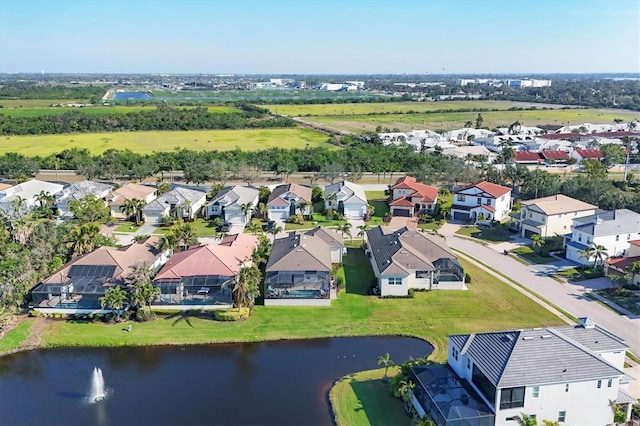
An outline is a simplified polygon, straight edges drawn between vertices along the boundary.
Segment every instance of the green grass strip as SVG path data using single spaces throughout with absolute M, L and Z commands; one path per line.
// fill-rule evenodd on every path
M 31 328 L 33 324 L 34 320 L 33 318 L 28 318 L 20 322 L 13 330 L 12 330 L 7 333 L 0 341 L 0 353 L 11 351 L 17 349 L 29 337 Z

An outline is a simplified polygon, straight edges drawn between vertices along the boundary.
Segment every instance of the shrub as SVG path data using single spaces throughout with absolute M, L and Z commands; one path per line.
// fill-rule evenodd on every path
M 153 319 L 155 319 L 155 313 L 152 311 L 148 311 L 144 309 L 138 309 L 136 313 L 136 320 L 139 322 L 144 322 L 149 321 Z
M 293 215 L 288 217 L 286 220 L 287 223 L 299 224 L 303 224 L 304 223 L 304 219 L 302 215 L 298 214 L 297 215 Z
M 241 310 L 235 309 L 222 309 L 214 311 L 214 316 L 215 320 L 220 321 L 235 321 L 248 319 L 249 315 L 249 308 L 242 308 Z
M 32 317 L 37 317 L 41 316 L 41 315 L 40 311 L 37 311 L 33 310 L 29 312 L 29 315 Z
M 130 316 L 131 316 L 131 312 L 129 311 L 124 311 L 122 315 L 121 314 L 121 319 L 125 321 L 129 320 Z
M 464 280 L 465 283 L 471 283 L 472 279 L 470 274 L 469 273 L 465 273 Z
M 103 316 L 103 320 L 106 322 L 110 323 L 115 322 L 116 318 L 116 314 L 112 312 L 109 312 Z

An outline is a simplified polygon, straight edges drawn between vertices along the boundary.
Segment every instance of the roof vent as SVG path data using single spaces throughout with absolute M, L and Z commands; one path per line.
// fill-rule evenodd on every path
M 523 340 L 533 340 L 533 337 L 529 336 L 525 336 L 524 338 L 523 336 Z
M 541 335 L 542 340 L 543 339 L 547 339 L 552 337 L 552 335 L 547 334 L 545 335 Z

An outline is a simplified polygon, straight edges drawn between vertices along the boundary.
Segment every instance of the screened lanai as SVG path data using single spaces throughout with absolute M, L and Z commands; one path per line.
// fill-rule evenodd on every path
M 330 272 L 326 271 L 273 271 L 267 273 L 265 279 L 265 298 L 270 299 L 286 299 L 309 298 L 325 298 L 329 300 L 331 280 Z
M 155 305 L 229 305 L 233 304 L 232 297 L 232 292 L 234 284 L 234 277 L 217 275 L 199 275 L 197 276 L 187 276 L 177 280 L 162 280 L 154 281 L 153 285 L 161 290 L 160 294 L 153 303 Z

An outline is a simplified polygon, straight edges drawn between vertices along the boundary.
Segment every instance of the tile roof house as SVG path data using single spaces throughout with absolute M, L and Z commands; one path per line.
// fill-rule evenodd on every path
M 300 208 L 301 202 L 312 203 L 312 189 L 308 187 L 292 183 L 280 185 L 274 188 L 267 201 L 268 214 L 269 220 L 284 221 L 290 216 L 298 214 L 307 214 L 311 211 L 309 206 L 303 212 Z
M 392 188 L 392 200 L 389 204 L 390 208 L 390 215 L 397 216 L 411 217 L 423 213 L 432 213 L 436 206 L 438 194 L 438 188 L 430 186 L 417 182 L 416 178 L 410 176 L 406 176 L 398 179 Z
M 555 327 L 448 336 L 449 348 L 447 364 L 412 368 L 411 380 L 416 384 L 413 394 L 413 403 L 419 413 L 428 413 L 437 425 L 456 424 L 485 425 L 517 425 L 515 418 L 524 413 L 539 421 L 546 420 L 557 421 L 561 424 L 582 425 L 599 425 L 614 424 L 611 403 L 627 404 L 627 416 L 634 399 L 627 392 L 629 377 L 623 373 L 626 345 L 624 341 L 597 325 L 589 318 L 583 318 L 581 324 Z
M 147 204 L 156 198 L 157 188 L 150 186 L 132 183 L 128 183 L 118 188 L 113 190 L 108 194 L 106 198 L 111 210 L 111 216 L 119 218 L 124 218 L 125 216 L 121 208 L 125 202 L 135 199 L 143 201 Z
M 455 191 L 453 204 L 451 208 L 451 218 L 455 220 L 468 222 L 469 221 L 477 222 L 483 220 L 489 221 L 493 220 L 500 221 L 508 217 L 508 214 L 511 209 L 511 188 L 484 181 L 477 184 L 472 184 Z
M 569 155 L 579 163 L 583 161 L 583 160 L 592 159 L 602 160 L 604 158 L 601 150 L 593 149 L 576 149 Z
M 250 265 L 253 252 L 258 243 L 258 238 L 248 234 L 237 234 L 225 238 L 218 244 L 202 244 L 174 254 L 154 278 L 153 285 L 161 290 L 159 297 L 153 304 L 153 308 L 191 309 L 195 306 L 201 309 L 208 309 L 229 307 L 233 306 L 232 293 L 234 285 L 234 281 L 243 265 Z
M 571 232 L 571 227 L 574 219 L 595 214 L 598 207 L 570 197 L 560 194 L 551 196 L 522 201 L 521 203 L 522 207 L 520 212 L 512 214 L 511 228 L 519 231 L 522 237 L 529 238 L 535 234 L 539 235 L 544 238 L 548 238 L 558 235 L 562 236 Z
M 361 185 L 346 181 L 342 181 L 325 186 L 324 190 L 325 206 L 326 211 L 332 209 L 348 218 L 363 219 L 367 213 L 368 204 L 364 189 Z
M 566 253 L 566 258 L 584 265 L 588 265 L 594 263 L 594 257 L 586 258 L 582 256 L 583 251 L 593 245 L 600 245 L 604 247 L 608 257 L 616 257 L 623 256 L 630 247 L 630 241 L 640 239 L 640 214 L 627 209 L 620 209 L 610 211 L 598 210 L 595 214 L 574 219 L 570 235 L 565 237 Z
M 155 272 L 167 261 L 170 251 L 159 251 L 158 246 L 161 238 L 155 236 L 120 248 L 103 246 L 85 255 L 75 258 L 34 288 L 32 292 L 34 310 L 56 313 L 93 313 L 110 311 L 101 308 L 99 298 L 105 295 L 106 290 L 115 286 L 124 286 L 135 265 L 147 263 Z
M 542 153 L 530 151 L 516 151 L 514 154 L 514 162 L 517 164 L 539 164 L 543 163 L 544 159 L 541 154 Z
M 81 200 L 90 195 L 91 195 L 98 199 L 104 199 L 106 204 L 106 199 L 112 189 L 111 185 L 103 183 L 86 180 L 80 182 L 74 183 L 64 188 L 63 191 L 56 194 L 56 198 L 55 205 L 58 210 L 58 215 L 62 217 L 68 217 L 73 215 L 68 206 L 68 202 Z
M 444 289 L 465 290 L 464 277 L 464 272 L 455 255 L 449 248 L 442 238 L 415 231 L 410 231 L 406 227 L 393 231 L 389 231 L 379 226 L 366 233 L 367 254 L 370 258 L 380 291 L 380 296 L 405 296 L 411 288 L 430 290 Z
M 259 193 L 259 189 L 249 186 L 237 185 L 225 188 L 216 194 L 206 205 L 206 214 L 207 218 L 220 217 L 226 222 L 234 224 L 245 225 L 250 221 L 253 210 L 244 211 L 242 207 L 248 203 L 251 203 L 252 209 L 256 209 L 258 205 Z
M 561 164 L 565 163 L 570 160 L 570 156 L 568 152 L 560 150 L 542 150 L 540 154 L 541 154 L 544 159 L 546 164 Z
M 630 274 L 630 283 L 640 286 L 640 271 L 636 271 L 630 270 L 635 263 L 640 261 L 640 239 L 629 241 L 629 248 L 623 257 L 612 257 L 608 259 L 605 264 L 605 274 L 610 277 L 615 276 L 625 276 L 627 273 Z
M 274 240 L 270 257 L 266 266 L 264 306 L 285 305 L 298 305 L 329 306 L 332 283 L 332 263 L 330 246 L 318 235 L 298 234 L 292 232 L 285 237 Z
M 195 218 L 206 201 L 206 192 L 181 187 L 176 187 L 158 197 L 146 205 L 142 210 L 143 215 L 148 223 L 161 223 L 163 217 L 172 215 L 178 218 Z
M 25 202 L 24 208 L 26 213 L 38 207 L 38 203 L 35 197 L 43 191 L 51 195 L 55 196 L 63 191 L 64 185 L 32 179 L 15 185 L 9 185 L 3 189 L 0 190 L 0 209 L 9 212 L 13 209 L 12 203 L 20 196 Z

